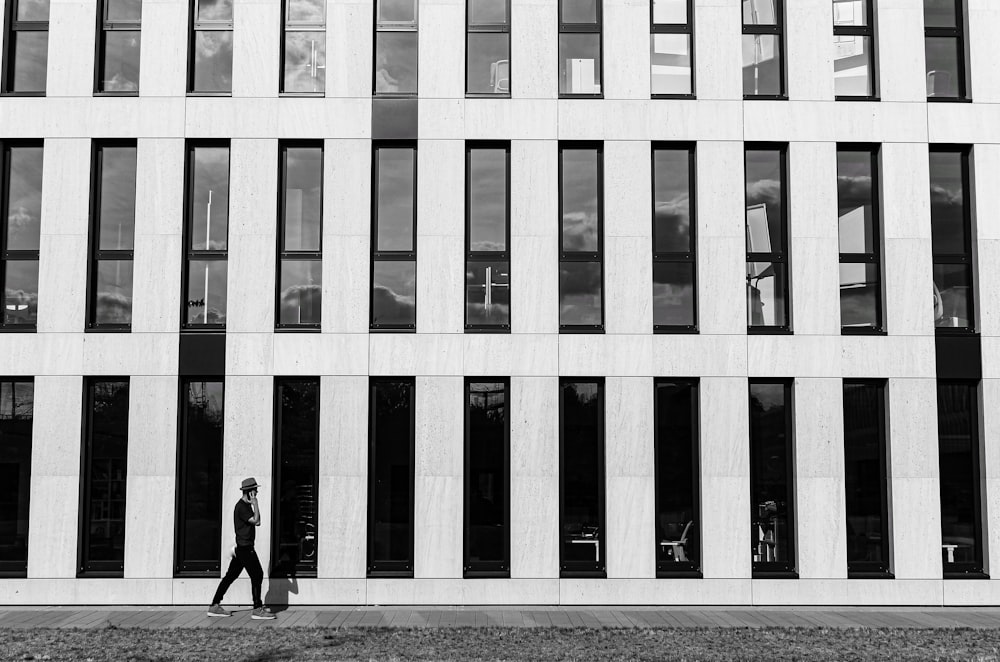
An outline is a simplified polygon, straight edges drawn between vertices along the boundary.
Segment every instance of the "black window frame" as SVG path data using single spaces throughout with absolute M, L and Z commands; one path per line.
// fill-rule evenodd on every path
M 466 274 L 470 262 L 485 261 L 502 261 L 508 263 L 508 296 L 510 292 L 511 232 L 511 141 L 472 141 L 465 142 L 465 254 Z M 472 218 L 471 183 L 472 150 L 505 150 L 505 251 L 471 251 Z M 468 296 L 467 291 L 463 308 L 465 331 L 479 333 L 510 333 L 511 327 L 510 320 L 505 324 L 469 324 L 468 319 Z
M 108 32 L 123 31 L 130 31 L 141 32 L 141 1 L 140 5 L 140 19 L 136 21 L 113 21 L 108 19 L 108 11 L 112 0 L 99 0 L 98 4 L 97 31 L 94 76 L 94 96 L 111 96 L 134 97 L 139 95 L 138 80 L 134 91 L 108 91 L 102 89 L 102 74 L 104 62 L 104 56 L 106 52 Z
M 690 264 L 692 272 L 692 325 L 659 325 L 654 322 L 653 329 L 654 334 L 699 334 L 698 300 L 697 227 L 697 150 L 695 142 L 662 142 L 652 141 L 651 146 L 652 207 L 651 212 L 653 267 L 654 273 L 657 264 Z M 688 151 L 689 213 L 690 252 L 656 251 L 657 230 L 656 225 L 656 155 L 658 151 Z
M 780 153 L 781 201 L 781 226 L 782 246 L 784 250 L 767 252 L 749 252 L 749 246 L 746 247 L 746 264 L 765 262 L 784 265 L 785 276 L 783 297 L 786 321 L 786 325 L 750 325 L 748 312 L 747 329 L 748 335 L 793 335 L 793 321 L 791 265 L 789 224 L 790 220 L 789 208 L 788 143 L 749 142 L 744 144 L 744 209 L 747 210 L 746 189 L 746 153 L 752 151 L 776 151 Z M 743 226 L 747 227 L 746 212 Z
M 950 38 L 956 40 L 956 51 L 959 56 L 957 63 L 957 78 L 958 96 L 927 96 L 925 101 L 936 103 L 969 103 L 973 101 L 969 92 L 969 76 L 968 57 L 965 30 L 966 11 L 965 0 L 954 0 L 956 11 L 956 27 L 952 28 L 938 27 L 929 27 L 925 25 L 924 30 L 925 45 L 924 50 L 926 55 L 926 39 L 931 38 Z M 925 71 L 925 80 L 931 71 Z
M 0 219 L 0 300 L 6 305 L 6 269 L 8 261 L 34 261 L 40 264 L 40 240 L 38 250 L 9 250 L 7 246 L 8 238 L 8 222 L 6 212 Z M 0 140 L 0 151 L 2 155 L 2 196 L 0 196 L 0 208 L 6 208 L 9 203 L 9 199 L 11 175 L 11 158 L 10 153 L 12 148 L 36 148 L 42 150 L 42 162 L 44 166 L 45 153 L 43 140 L 25 139 Z M 35 324 L 10 324 L 5 322 L 5 308 L 0 315 L 0 332 L 28 332 L 33 333 L 37 331 L 37 316 Z M 43 177 L 41 193 L 44 193 L 45 182 Z
M 474 25 L 471 21 L 471 4 L 473 0 L 465 0 L 466 18 L 465 67 L 464 71 L 465 79 L 465 98 L 511 98 L 511 92 L 512 64 L 511 41 L 511 8 L 512 0 L 504 0 L 506 7 L 506 23 L 478 24 Z M 508 88 L 506 92 L 485 93 L 481 92 L 469 92 L 468 75 L 471 51 L 469 47 L 471 35 L 476 33 L 481 34 L 505 34 L 507 41 L 508 63 Z
M 412 0 L 414 8 L 414 21 L 379 21 L 379 13 L 381 0 L 373 0 L 372 5 L 374 14 L 373 18 L 372 63 L 372 96 L 379 99 L 390 98 L 412 99 L 417 97 L 419 93 L 419 38 L 420 4 L 419 0 Z M 411 32 L 417 35 L 417 62 L 414 92 L 379 92 L 377 88 L 378 46 L 378 35 L 383 32 Z
M 880 101 L 879 78 L 877 68 L 878 61 L 875 25 L 876 17 L 873 0 L 861 0 L 865 5 L 868 18 L 864 26 L 833 25 L 833 36 L 857 36 L 869 38 L 870 49 L 868 61 L 870 75 L 871 95 L 835 95 L 835 101 Z
M 186 92 L 187 96 L 226 97 L 232 97 L 232 69 L 230 73 L 230 91 L 202 91 L 195 89 L 195 74 L 197 39 L 197 32 L 206 31 L 230 32 L 235 38 L 235 16 L 237 3 L 232 0 L 233 19 L 227 21 L 221 20 L 198 21 L 198 5 L 201 0 L 189 0 L 189 21 L 187 55 L 187 71 Z M 235 46 L 233 54 L 235 60 Z
M 24 539 L 24 561 L 18 560 L 9 561 L 5 560 L 0 561 L 0 578 L 27 578 L 27 570 L 31 524 L 30 512 L 31 498 L 31 459 L 33 451 L 34 409 L 34 376 L 0 376 L 0 382 L 9 386 L 12 390 L 12 403 L 14 398 L 13 389 L 18 384 L 30 384 L 32 391 L 32 408 L 28 426 L 27 443 L 27 485 L 24 492 L 25 498 L 25 503 L 23 507 L 29 514 L 25 518 L 27 528 Z
M 299 323 L 281 323 L 281 274 L 282 264 L 285 260 L 318 262 L 322 271 L 323 235 L 323 220 L 325 153 L 324 140 L 289 139 L 279 140 L 278 153 L 278 169 L 279 175 L 277 244 L 275 290 L 275 330 L 283 332 L 295 331 L 308 332 L 320 332 L 322 324 L 322 307 L 319 322 Z M 320 171 L 319 250 L 289 250 L 284 246 L 285 239 L 287 180 L 287 152 L 289 148 L 319 149 L 320 153 L 319 167 Z
M 296 22 L 290 21 L 288 7 L 291 0 L 281 0 L 281 29 L 279 53 L 279 96 L 300 97 L 324 97 L 326 93 L 326 74 L 327 68 L 325 48 L 323 57 L 324 65 L 314 64 L 315 69 L 323 69 L 324 90 L 313 92 L 290 91 L 286 90 L 285 72 L 287 43 L 287 33 L 292 32 L 315 32 L 323 34 L 324 41 L 326 37 L 328 13 L 327 8 L 327 3 L 321 3 L 324 13 L 323 22 Z
M 656 34 L 680 34 L 688 36 L 690 64 L 690 86 L 692 91 L 686 94 L 664 93 L 653 93 L 651 81 L 651 99 L 696 99 L 696 71 L 694 23 L 695 19 L 694 6 L 694 0 L 686 0 L 687 23 L 656 23 L 654 16 L 654 6 L 655 0 L 650 0 L 650 35 L 651 41 Z
M 605 333 L 606 315 L 606 297 L 604 256 L 605 238 L 604 187 L 605 183 L 604 170 L 604 143 L 600 141 L 558 141 L 558 182 L 559 264 L 560 268 L 559 283 L 559 310 L 562 306 L 562 263 L 599 263 L 601 273 L 601 323 L 596 325 L 576 324 L 563 324 L 560 318 L 559 333 Z M 564 213 L 563 184 L 564 178 L 563 155 L 564 150 L 594 150 L 596 154 L 597 178 L 597 251 L 564 251 L 563 217 Z
M 866 143 L 837 143 L 838 159 L 841 152 L 869 153 L 871 161 L 872 223 L 872 251 L 863 253 L 849 253 L 839 252 L 838 264 L 860 264 L 873 265 L 877 272 L 878 282 L 876 308 L 876 328 L 844 326 L 841 319 L 841 335 L 886 335 L 885 304 L 885 280 L 882 262 L 882 204 L 880 163 L 881 165 L 881 145 Z M 838 250 L 839 248 L 839 222 L 838 224 Z M 838 197 L 839 195 L 839 170 L 838 172 Z
M 972 212 L 974 202 L 971 173 L 973 149 L 972 145 L 948 144 L 930 144 L 928 153 L 939 153 L 958 154 L 960 158 L 963 199 L 963 215 L 962 220 L 965 239 L 964 252 L 958 253 L 936 252 L 932 239 L 932 266 L 951 264 L 967 265 L 969 272 L 970 297 L 968 297 L 969 315 L 967 327 L 951 327 L 935 326 L 935 336 L 979 336 L 977 313 L 978 298 L 976 295 L 979 283 L 976 266 L 974 230 Z
M 511 548 L 510 542 L 511 526 L 510 491 L 511 482 L 510 421 L 510 377 L 474 377 L 466 376 L 464 382 L 464 422 L 463 535 L 463 578 L 510 578 Z M 471 409 L 470 404 L 471 386 L 476 383 L 503 383 L 505 396 L 504 429 L 504 502 L 503 549 L 504 561 L 499 564 L 470 561 L 471 499 L 470 479 L 472 475 L 472 466 Z
M 788 87 L 786 60 L 787 55 L 784 34 L 785 12 L 785 0 L 774 0 L 775 14 L 775 25 L 757 24 L 748 24 L 742 21 L 742 35 L 773 35 L 777 37 L 777 46 L 779 53 L 779 71 L 780 93 L 776 95 L 764 94 L 747 94 L 744 89 L 743 100 L 788 100 Z
M 51 6 L 50 10 L 50 19 L 45 21 L 16 21 L 16 11 L 19 0 L 7 0 L 5 4 L 5 13 L 3 55 L 2 88 L 0 92 L 0 96 L 44 97 L 47 93 L 47 78 L 48 62 L 46 62 L 46 81 L 45 90 L 37 91 L 13 91 L 14 73 L 14 33 L 21 32 L 49 32 L 49 25 L 51 21 Z
M 603 0 L 595 0 L 596 12 L 596 23 L 576 23 L 564 22 L 562 14 L 563 3 L 572 0 L 557 0 L 558 30 L 559 35 L 566 34 L 598 34 L 598 52 L 600 60 L 600 92 L 595 94 L 577 93 L 565 93 L 558 91 L 558 99 L 603 99 L 605 90 L 604 69 L 603 10 Z M 562 53 L 557 39 L 557 73 L 560 69 L 562 62 Z
M 417 140 L 372 141 L 371 254 L 369 288 L 369 332 L 416 332 L 418 283 L 417 257 L 418 191 L 418 169 L 419 165 Z M 412 251 L 379 251 L 378 246 L 379 162 L 378 151 L 383 148 L 394 149 L 408 149 L 412 150 L 413 170 L 412 188 L 413 194 L 412 212 L 413 216 L 412 229 Z M 391 261 L 412 262 L 414 266 L 414 324 L 381 324 L 375 322 L 374 288 L 375 282 L 375 264 L 380 261 Z

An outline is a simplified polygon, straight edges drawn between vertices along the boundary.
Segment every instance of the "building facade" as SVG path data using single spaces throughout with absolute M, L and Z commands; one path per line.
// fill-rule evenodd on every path
M 0 372 L 0 604 L 200 604 L 209 601 L 233 541 L 231 510 L 247 475 L 263 484 L 257 551 L 268 574 L 266 602 L 301 604 L 784 604 L 974 605 L 1000 602 L 1000 597 L 1000 405 L 1000 175 L 1000 3 L 988 0 L 91 0 L 6 0 L 0 127 L 3 154 Z

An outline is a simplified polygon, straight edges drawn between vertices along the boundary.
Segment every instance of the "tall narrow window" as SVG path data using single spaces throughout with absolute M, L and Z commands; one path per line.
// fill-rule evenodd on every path
M 93 153 L 92 181 L 90 286 L 88 324 L 90 328 L 128 330 L 131 326 L 135 216 L 136 160 L 136 141 L 95 142 Z
M 374 94 L 378 96 L 413 96 L 417 95 L 418 73 L 418 0 L 376 0 L 375 64 L 374 69 Z
M 467 33 L 466 94 L 470 96 L 510 96 L 510 0 L 467 0 Z
M 651 0 L 651 35 L 650 39 L 651 85 L 651 93 L 653 97 L 670 98 L 691 98 L 694 93 L 693 68 L 693 14 L 692 0 Z
M 963 0 L 924 0 L 926 83 L 928 101 L 959 101 L 967 99 Z
M 178 493 L 175 565 L 175 576 L 217 574 L 220 569 L 220 541 L 222 537 L 222 476 L 224 383 L 203 378 L 182 378 L 180 386 L 180 439 L 178 457 Z
M 699 576 L 700 560 L 698 396 L 698 380 L 658 379 L 655 383 L 655 424 L 656 542 L 657 576 Z
M 510 258 L 509 143 L 467 143 L 466 219 L 466 330 L 510 331 Z
M 982 496 L 978 420 L 978 382 L 955 382 L 939 380 L 937 390 L 942 532 L 942 558 L 945 577 L 981 576 L 984 572 L 982 512 Z
M 281 92 L 322 95 L 325 89 L 326 13 L 326 2 L 319 0 L 283 0 L 284 19 Z
M 46 88 L 49 20 L 50 0 L 7 0 L 5 23 L 7 27 L 5 36 L 3 86 L 3 94 L 44 95 Z
M 795 574 L 794 532 L 792 479 L 792 386 L 790 381 L 751 380 L 749 384 L 750 394 L 750 462 L 751 508 L 750 516 L 753 569 L 755 577 L 773 573 L 786 576 Z
M 559 93 L 561 97 L 590 97 L 599 98 L 602 93 L 602 0 L 559 0 Z
M 863 333 L 883 331 L 882 314 L 879 211 L 878 152 L 876 147 L 841 145 L 837 153 L 837 176 L 839 231 L 841 326 L 843 333 Z
M 786 97 L 784 78 L 783 33 L 783 0 L 742 0 L 743 25 L 742 46 L 743 86 L 744 98 L 762 98 L 781 99 Z
M 973 333 L 976 329 L 973 264 L 971 209 L 969 198 L 969 149 L 964 147 L 935 147 L 930 150 L 930 180 L 934 302 L 934 322 L 938 333 Z
M 208 143 L 189 143 L 187 149 L 187 189 L 184 283 L 183 329 L 221 329 L 225 327 L 227 312 L 227 279 L 229 184 L 229 141 Z
M 464 577 L 509 577 L 510 569 L 510 460 L 507 394 L 509 390 L 509 378 L 492 379 L 466 379 L 465 483 L 465 534 Z
M 414 143 L 394 144 L 376 144 L 373 155 L 374 180 L 373 191 L 375 198 L 373 206 L 371 319 L 370 326 L 371 330 L 415 330 L 416 318 L 416 147 Z
M 873 99 L 877 95 L 875 78 L 874 35 L 873 25 L 874 19 L 872 0 L 832 0 L 833 6 L 834 76 L 834 88 L 837 99 Z
M 29 379 L 0 378 L 0 577 L 26 577 L 27 568 L 33 412 L 33 381 Z
M 850 381 L 843 382 L 845 477 L 847 528 L 847 560 L 849 577 L 890 576 L 887 482 L 888 478 L 886 432 L 885 381 Z
M 233 0 L 192 0 L 192 16 L 189 61 L 188 84 L 188 92 L 198 94 L 230 94 L 232 89 L 233 41 Z
M 105 94 L 138 95 L 139 81 L 142 1 L 138 0 L 104 0 L 99 4 L 100 22 L 98 37 L 97 66 L 95 92 Z
M 369 473 L 368 576 L 413 576 L 414 538 L 414 380 L 410 378 L 371 379 Z
M 281 214 L 279 232 L 279 268 L 277 310 L 277 328 L 319 328 L 321 323 L 322 301 L 322 221 L 323 143 L 283 142 L 279 151 L 282 183 L 281 192 Z
M 695 205 L 695 147 L 691 144 L 664 144 L 653 144 L 653 322 L 655 332 L 697 332 L 696 298 Z
M 125 525 L 129 401 L 129 378 L 86 380 L 86 424 L 83 448 L 83 474 L 80 540 L 80 560 L 77 575 L 122 577 L 124 571 Z
M 560 329 L 564 331 L 602 331 L 604 322 L 603 295 L 603 151 L 600 144 L 563 143 L 560 147 L 559 173 L 560 183 Z
M 274 525 L 271 577 L 316 576 L 317 562 L 319 415 L 319 379 L 309 379 L 276 379 L 274 482 Z
M 790 331 L 790 314 L 788 272 L 787 182 L 787 147 L 783 145 L 748 145 L 745 156 L 746 182 L 747 288 L 748 322 L 749 330 L 764 330 L 774 332 Z
M 41 205 L 43 149 L 41 141 L 33 142 L 2 142 L 3 160 L 3 206 L 5 213 L 0 221 L 3 231 L 0 235 L 0 289 L 3 293 L 4 308 L 1 328 L 34 330 L 37 322 L 40 225 Z
M 561 532 L 560 565 L 562 577 L 605 577 L 605 468 L 604 445 L 604 381 L 600 378 L 590 379 L 561 379 L 560 408 L 560 519 Z

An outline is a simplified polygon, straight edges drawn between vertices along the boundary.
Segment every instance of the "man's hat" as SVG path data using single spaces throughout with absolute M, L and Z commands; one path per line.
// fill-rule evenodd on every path
M 241 490 L 244 492 L 258 488 L 259 486 L 254 478 L 250 477 L 243 480 L 241 484 Z

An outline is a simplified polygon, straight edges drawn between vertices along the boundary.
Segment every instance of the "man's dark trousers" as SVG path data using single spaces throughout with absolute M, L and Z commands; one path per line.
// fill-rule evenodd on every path
M 235 552 L 225 576 L 221 580 L 213 600 L 212 604 L 220 604 L 227 590 L 245 568 L 251 580 L 253 605 L 255 609 L 263 606 L 261 595 L 263 572 L 260 562 L 253 546 L 237 546 Z

